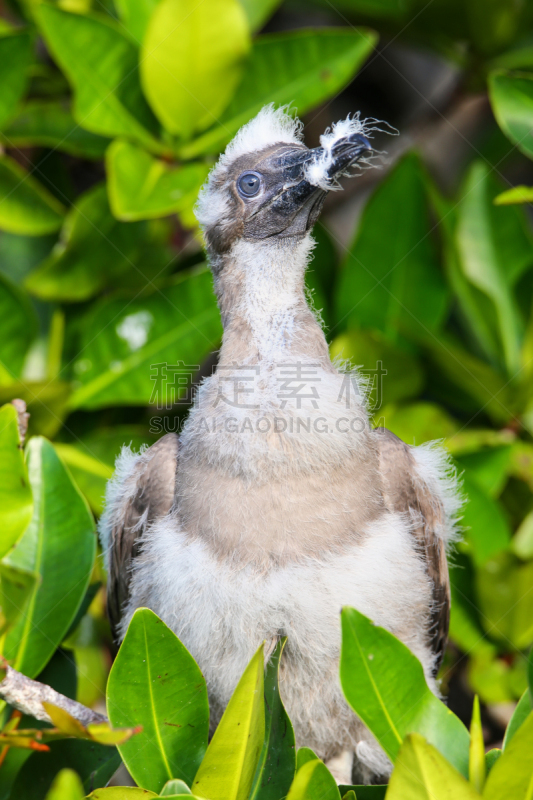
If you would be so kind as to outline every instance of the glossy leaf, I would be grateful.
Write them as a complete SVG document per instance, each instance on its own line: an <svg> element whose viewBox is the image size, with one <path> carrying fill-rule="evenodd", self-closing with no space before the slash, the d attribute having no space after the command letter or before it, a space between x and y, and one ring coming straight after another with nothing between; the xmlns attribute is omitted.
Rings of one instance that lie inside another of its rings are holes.
<svg viewBox="0 0 533 800"><path fill-rule="evenodd" d="M88 796L92 800L151 800L149 799L160 796L146 789L135 787L121 787L115 786L105 788L97 789Z"/></svg>
<svg viewBox="0 0 533 800"><path fill-rule="evenodd" d="M356 800L385 800L388 785L384 784L378 784L376 785L357 785L352 787L340 784L339 789L344 799L344 793L351 790L356 794Z"/></svg>
<svg viewBox="0 0 533 800"><path fill-rule="evenodd" d="M390 342L380 331L353 329L335 338L330 347L331 358L339 357L346 359L355 367L359 367L361 374L369 380L368 404L371 411L375 413L386 403L392 403L415 396L421 392L424 381L423 371L415 356Z"/></svg>
<svg viewBox="0 0 533 800"><path fill-rule="evenodd" d="M278 800L286 795L294 776L296 767L294 730L280 696L279 677L279 666L286 640L280 640L268 662L264 681L265 687L265 738L254 780L254 784L249 796L251 800Z"/></svg>
<svg viewBox="0 0 533 800"><path fill-rule="evenodd" d="M416 732L408 735L400 750L391 778L386 800L446 800L474 800L480 796L443 756L440 752Z"/></svg>
<svg viewBox="0 0 533 800"><path fill-rule="evenodd" d="M180 776L190 785L207 747L209 712L205 681L195 661L173 632L150 609L138 609L133 616L109 677L107 691L107 707L110 720L115 728L142 725L143 731L118 748L130 773L140 786L158 792L169 779Z"/></svg>
<svg viewBox="0 0 533 800"><path fill-rule="evenodd" d="M64 209L60 202L44 188L31 174L21 167L18 163L6 156L1 156L0 161L0 229L14 233L29 236L38 236L55 231L60 227L62 221Z"/></svg>
<svg viewBox="0 0 533 800"><path fill-rule="evenodd" d="M486 631L490 631L490 636L508 645L509 641L519 648L528 647L533 641L533 594L530 589L533 582L533 562L521 565L509 554L504 552L486 562L481 569L476 570L476 592L481 613L481 621Z"/></svg>
<svg viewBox="0 0 533 800"><path fill-rule="evenodd" d="M20 112L0 134L0 141L11 146L22 148L40 146L56 149L77 156L96 159L104 156L109 140L88 131L78 125L64 103L47 100L29 100Z"/></svg>
<svg viewBox="0 0 533 800"><path fill-rule="evenodd" d="M310 761L318 759L318 757L311 748L306 747L302 747L298 749L296 759L296 769L299 771L303 765Z"/></svg>
<svg viewBox="0 0 533 800"><path fill-rule="evenodd" d="M132 302L118 299L105 300L96 306L86 324L82 339L82 356L74 365L78 386L71 398L71 408L93 409L108 405L144 405L150 402L161 407L165 401L165 381L173 381L171 373L166 378L165 367L180 362L191 367L190 372L194 373L201 361L218 342L221 331L220 319L212 289L212 277L206 269L182 273L162 291Z"/></svg>
<svg viewBox="0 0 533 800"><path fill-rule="evenodd" d="M51 743L49 752L37 752L32 754L18 774L12 787L12 797L27 800L45 800L46 794L59 770L67 765L78 774L82 781L84 790L86 794L101 786L105 786L121 763L117 749L93 743L88 746L87 742L73 739L68 739Z"/></svg>
<svg viewBox="0 0 533 800"><path fill-rule="evenodd" d="M26 294L13 284L7 278L0 274L0 375L5 383L10 382L13 376L19 377L29 347L37 332L37 321L35 313Z"/></svg>
<svg viewBox="0 0 533 800"><path fill-rule="evenodd" d="M96 539L93 520L84 500L49 442L36 436L28 443L28 473L34 501L34 512L30 523L16 547L3 561L9 566L34 572L41 578L28 597L21 616L8 632L4 644L3 653L16 669L31 677L36 676L47 662L69 628L84 597L92 571L96 547ZM75 548L76 558L71 557Z"/></svg>
<svg viewBox="0 0 533 800"><path fill-rule="evenodd" d="M476 452L466 453L459 456L460 467L465 467L468 473L476 482L479 487L492 497L498 497L505 485L511 471L512 445L508 443L480 449Z"/></svg>
<svg viewBox="0 0 533 800"><path fill-rule="evenodd" d="M249 796L265 738L264 674L264 663L263 646L261 645L245 670L238 683L219 723L191 787L194 793L212 800L246 800Z"/></svg>
<svg viewBox="0 0 533 800"><path fill-rule="evenodd" d="M495 71L489 75L489 93L492 107L498 123L503 131L514 144L524 153L533 159L533 75L526 73L509 73L502 71Z"/></svg>
<svg viewBox="0 0 533 800"><path fill-rule="evenodd" d="M200 188L208 174L209 167L201 162L177 167L156 158L134 144L118 139L110 146L106 159L108 178L108 189L111 208L116 218L125 221L137 220L163 216L186 209L191 209L196 201Z"/></svg>
<svg viewBox="0 0 533 800"><path fill-rule="evenodd" d="M154 111L166 129L186 139L196 130L201 130L218 121L218 117L227 105L241 77L245 58L251 46L245 14L238 0L206 0L193 6L185 0L161 0L153 12L148 25L141 52L140 70L144 91Z"/></svg>
<svg viewBox="0 0 533 800"><path fill-rule="evenodd" d="M528 203L533 202L533 187L529 187L521 185L507 190L497 195L497 196L494 200L494 205L508 205Z"/></svg>
<svg viewBox="0 0 533 800"><path fill-rule="evenodd" d="M76 447L70 444L58 443L54 446L57 453L69 469L92 509L99 514L103 509L103 499L107 482L112 477L113 471L112 466L106 464Z"/></svg>
<svg viewBox="0 0 533 800"><path fill-rule="evenodd" d="M484 743L479 704L479 698L475 694L470 730L469 767L469 778L470 782L476 791L481 793L485 782L486 772Z"/></svg>
<svg viewBox="0 0 533 800"><path fill-rule="evenodd" d="M351 607L342 610L342 645L340 667L341 684L346 698L352 708L374 734L389 757L394 761L406 734L413 732L422 734L463 774L468 774L468 755L469 735L463 724L431 691L427 685L421 664L411 651L388 631L374 624L366 617Z"/></svg>
<svg viewBox="0 0 533 800"><path fill-rule="evenodd" d="M487 774L489 774L492 768L501 755L503 750L497 748L493 748L487 752L485 756L486 768Z"/></svg>
<svg viewBox="0 0 533 800"><path fill-rule="evenodd" d="M40 582L40 576L35 572L10 566L2 560L0 564L0 598L3 620L7 630L17 623L24 614L27 601L35 591Z"/></svg>
<svg viewBox="0 0 533 800"><path fill-rule="evenodd" d="M379 329L393 341L402 329L435 329L439 327L448 303L448 294L430 234L431 224L428 212L424 176L418 158L409 154L400 161L374 193L364 209L357 234L346 258L337 288L337 314L343 325L351 325ZM382 235L385 228L388 235Z"/></svg>
<svg viewBox="0 0 533 800"><path fill-rule="evenodd" d="M324 28L261 36L256 39L241 82L232 100L219 120L219 124L180 149L182 157L189 158L205 153L216 153L228 142L241 126L258 113L263 106L272 102L277 106L292 103L300 115L336 93L348 83L373 49L377 40L376 34L368 29Z"/></svg>
<svg viewBox="0 0 533 800"><path fill-rule="evenodd" d="M397 406L389 404L375 413L375 421L378 426L388 428L409 445L419 445L428 441L452 437L457 429L457 422L438 404L426 402L416 402ZM386 383L387 377L384 377L384 389L387 390Z"/></svg>
<svg viewBox="0 0 533 800"><path fill-rule="evenodd" d="M28 32L19 30L11 33L0 35L0 83L2 90L0 97L0 127L4 128L6 124L16 111L19 102L26 88L28 76L28 70L32 57L32 42Z"/></svg>
<svg viewBox="0 0 533 800"><path fill-rule="evenodd" d="M136 264L146 232L142 223L125 224L117 221L110 212L104 183L91 189L79 198L75 207L67 214L59 243L48 258L27 277L25 285L30 292L43 300L77 302L90 298L115 279L123 279L128 272L136 274L138 268Z"/></svg>
<svg viewBox="0 0 533 800"><path fill-rule="evenodd" d="M514 282L533 261L533 247L518 208L495 208L492 202L494 195L494 181L489 168L483 162L475 162L468 173L460 206L457 233L457 243L461 266L468 280L491 300L497 320L506 366L510 373L518 368L520 359L520 343L523 330L519 312L514 300L511 288Z"/></svg>
<svg viewBox="0 0 533 800"><path fill-rule="evenodd" d="M85 794L82 783L78 775L72 769L64 769L59 772L46 796L46 800L84 800Z"/></svg>
<svg viewBox="0 0 533 800"><path fill-rule="evenodd" d="M151 16L158 4L159 0L117 0L116 5L117 10L121 18L123 27L127 30L135 44L140 45L144 38L149 21Z"/></svg>
<svg viewBox="0 0 533 800"><path fill-rule="evenodd" d="M192 796L192 793L187 785L182 781L178 779L173 779L168 781L160 792L160 796L169 797L184 795Z"/></svg>
<svg viewBox="0 0 533 800"><path fill-rule="evenodd" d="M507 726L504 737L502 746L502 750L505 750L508 746L511 740L517 731L525 721L533 709L530 696L529 689L526 689L519 701Z"/></svg>
<svg viewBox="0 0 533 800"><path fill-rule="evenodd" d="M18 380L0 388L0 403L9 401L14 397L19 398L25 401L30 415L29 424L29 431L31 435L40 434L50 437L54 436L62 424L66 411L66 403L71 391L71 385L64 381L51 381L47 380L35 382L30 380Z"/></svg>
<svg viewBox="0 0 533 800"><path fill-rule="evenodd" d="M533 558L533 512L529 512L521 522L512 539L511 544L512 551L520 558L527 560Z"/></svg>
<svg viewBox="0 0 533 800"><path fill-rule="evenodd" d="M249 27L253 31L259 30L274 12L280 4L280 0L240 0L245 12L248 22Z"/></svg>
<svg viewBox="0 0 533 800"><path fill-rule="evenodd" d="M92 723L85 726L66 711L44 700L42 704L56 729L64 735L71 737L83 739L111 746L122 744L140 732L139 727L121 728L112 728L108 722ZM44 741L51 732L46 730L43 735Z"/></svg>
<svg viewBox="0 0 533 800"><path fill-rule="evenodd" d="M95 133L107 136L123 135L134 138L159 151L161 146L154 137L158 131L158 126L143 96L139 82L137 50L131 41L122 34L118 26L107 16L71 13L58 7L42 3L36 8L35 14L46 42L52 54L64 71L74 90L74 117L81 126Z"/></svg>
<svg viewBox="0 0 533 800"><path fill-rule="evenodd" d="M533 748L533 712L528 717L513 737L507 747L492 768L487 779L483 795L484 800L500 800L504 798L513 798L513 800L530 800L533 789L533 766L531 755Z"/></svg>
<svg viewBox="0 0 533 800"><path fill-rule="evenodd" d="M322 761L317 759L310 761L299 769L290 788L286 800L339 800L340 795L335 780L327 768Z"/></svg>
<svg viewBox="0 0 533 800"><path fill-rule="evenodd" d="M466 499L462 512L461 524L465 531L465 541L476 565L481 566L508 547L511 537L509 525L500 505L487 494L468 470L462 475L463 489Z"/></svg>
<svg viewBox="0 0 533 800"><path fill-rule="evenodd" d="M33 507L32 492L30 486L19 432L17 414L13 405L8 404L0 407L0 558L4 557L24 532L32 517Z"/></svg>

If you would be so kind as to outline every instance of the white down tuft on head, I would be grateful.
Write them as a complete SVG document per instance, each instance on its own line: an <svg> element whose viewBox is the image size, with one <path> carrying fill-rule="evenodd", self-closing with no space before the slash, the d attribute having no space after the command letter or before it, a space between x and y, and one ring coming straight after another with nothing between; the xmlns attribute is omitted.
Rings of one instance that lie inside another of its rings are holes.
<svg viewBox="0 0 533 800"><path fill-rule="evenodd" d="M361 120L359 111L352 116L348 115L346 119L338 121L320 137L320 142L323 152L319 158L306 165L305 176L312 185L317 186L326 191L334 191L341 188L336 179L329 176L329 170L333 161L333 148L338 141L353 134L360 134L368 138L372 138L372 132L383 130L377 125L379 121L372 118ZM363 158L360 163L368 163Z"/></svg>
<svg viewBox="0 0 533 800"><path fill-rule="evenodd" d="M202 228L209 226L223 217L227 209L225 195L213 190L216 179L225 168L233 161L239 157L248 153L258 152L267 146L279 143L301 144L303 136L303 125L300 120L289 112L289 106L284 106L276 109L272 103L263 107L258 114L242 127L227 147L215 166L211 171L207 181L201 189L195 209L195 214Z"/></svg>

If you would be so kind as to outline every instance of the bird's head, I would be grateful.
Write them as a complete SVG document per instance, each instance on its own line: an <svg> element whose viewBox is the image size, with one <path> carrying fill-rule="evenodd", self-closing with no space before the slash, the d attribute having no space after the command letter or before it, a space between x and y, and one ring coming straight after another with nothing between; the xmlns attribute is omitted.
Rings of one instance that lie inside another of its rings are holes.
<svg viewBox="0 0 533 800"><path fill-rule="evenodd" d="M212 260L228 251L238 239L250 241L300 239L309 232L317 220L328 192L339 188L338 178L349 174L353 165L372 154L372 149L368 137L374 128L355 116L337 123L320 138L320 146L311 150L302 143L302 124L285 110L266 105L259 114L240 130L214 168L200 194L196 214L202 228Z"/></svg>

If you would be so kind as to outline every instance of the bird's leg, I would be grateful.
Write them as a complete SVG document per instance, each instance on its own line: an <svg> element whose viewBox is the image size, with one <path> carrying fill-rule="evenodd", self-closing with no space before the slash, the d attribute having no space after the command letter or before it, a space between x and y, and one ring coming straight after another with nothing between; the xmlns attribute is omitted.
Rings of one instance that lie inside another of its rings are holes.
<svg viewBox="0 0 533 800"><path fill-rule="evenodd" d="M326 765L335 779L338 785L350 785L352 781L352 773L354 758L354 752L348 750L344 750L339 754L330 759L326 763Z"/></svg>

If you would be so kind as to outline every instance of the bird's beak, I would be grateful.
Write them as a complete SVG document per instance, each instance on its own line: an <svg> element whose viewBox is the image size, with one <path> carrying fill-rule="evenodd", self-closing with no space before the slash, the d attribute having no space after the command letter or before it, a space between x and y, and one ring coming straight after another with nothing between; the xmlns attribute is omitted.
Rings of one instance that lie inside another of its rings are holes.
<svg viewBox="0 0 533 800"><path fill-rule="evenodd" d="M341 176L348 175L351 167L364 156L372 153L372 148L367 138L360 134L355 133L336 140L330 148L320 147L311 150L298 148L289 148L280 154L278 163L283 179L279 192L269 199L269 211L277 217L285 219L286 225L276 234L283 237L302 235L311 229L317 220L327 193L332 189L340 188L337 181Z"/></svg>

